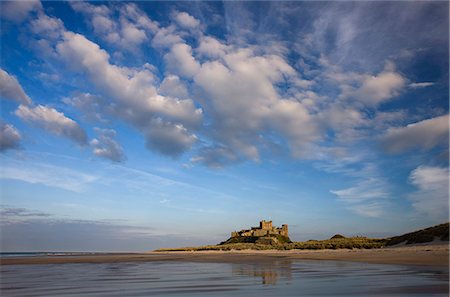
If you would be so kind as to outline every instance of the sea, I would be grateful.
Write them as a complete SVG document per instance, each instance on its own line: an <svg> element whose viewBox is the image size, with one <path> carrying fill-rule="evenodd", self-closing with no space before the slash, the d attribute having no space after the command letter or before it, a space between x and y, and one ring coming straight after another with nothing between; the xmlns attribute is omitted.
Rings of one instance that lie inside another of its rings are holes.
<svg viewBox="0 0 450 297"><path fill-rule="evenodd" d="M437 267L401 265L370 264L358 262L278 259L261 263L212 263L181 261L175 259L171 261L107 263L98 264L80 263L20 265L0 265L0 296L9 296L31 297L40 296L220 296L354 296L449 296L449 267Z"/></svg>

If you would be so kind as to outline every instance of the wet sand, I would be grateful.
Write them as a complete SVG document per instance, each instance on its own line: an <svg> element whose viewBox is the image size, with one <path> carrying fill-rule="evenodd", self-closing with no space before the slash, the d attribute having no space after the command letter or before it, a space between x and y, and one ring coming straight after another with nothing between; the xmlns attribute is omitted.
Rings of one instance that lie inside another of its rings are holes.
<svg viewBox="0 0 450 297"><path fill-rule="evenodd" d="M339 261L351 261L381 264L417 265L432 266L449 266L449 248L448 244L435 245L403 246L399 247L365 250L350 250L346 249L334 250L318 250L260 251L253 250L235 251L207 251L185 252L159 252L137 253L116 253L85 255L65 256L49 256L6 258L0 259L0 265L37 264L78 263L109 263L132 262L180 261L189 262L234 263L261 263L284 259L334 260Z"/></svg>

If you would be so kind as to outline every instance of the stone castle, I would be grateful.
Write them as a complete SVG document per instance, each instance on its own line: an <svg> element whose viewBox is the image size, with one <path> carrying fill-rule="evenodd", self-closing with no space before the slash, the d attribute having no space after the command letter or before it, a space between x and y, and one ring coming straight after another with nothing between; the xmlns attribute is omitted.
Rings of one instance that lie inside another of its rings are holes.
<svg viewBox="0 0 450 297"><path fill-rule="evenodd" d="M236 231L231 233L231 238L242 237L260 237L273 236L280 235L289 238L288 231L288 226L287 224L283 224L281 228L273 227L272 222L273 221L269 221L262 220L260 223L259 227L252 227L251 229L247 230Z"/></svg>

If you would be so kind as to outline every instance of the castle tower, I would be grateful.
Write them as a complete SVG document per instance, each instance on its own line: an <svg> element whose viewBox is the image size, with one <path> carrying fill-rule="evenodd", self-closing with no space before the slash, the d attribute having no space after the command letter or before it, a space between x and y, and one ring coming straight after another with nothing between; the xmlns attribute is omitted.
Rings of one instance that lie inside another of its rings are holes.
<svg viewBox="0 0 450 297"><path fill-rule="evenodd" d="M267 230L272 230L273 226L272 228L272 221L267 221L263 220L261 221L260 222L260 229Z"/></svg>
<svg viewBox="0 0 450 297"><path fill-rule="evenodd" d="M283 224L281 230L280 234L284 236L289 237L288 232L288 226L287 224Z"/></svg>

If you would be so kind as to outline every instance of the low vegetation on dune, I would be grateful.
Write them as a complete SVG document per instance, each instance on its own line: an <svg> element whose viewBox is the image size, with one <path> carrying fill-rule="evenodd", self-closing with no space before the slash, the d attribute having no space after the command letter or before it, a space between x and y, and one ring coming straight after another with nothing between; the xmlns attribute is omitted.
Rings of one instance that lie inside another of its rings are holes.
<svg viewBox="0 0 450 297"><path fill-rule="evenodd" d="M394 237L381 239L364 237L359 236L355 237L345 237L339 234L335 235L329 239L325 240L310 240L303 242L290 242L281 240L275 244L262 244L258 243L253 239L246 241L237 242L232 240L228 240L217 245L211 245L196 247L170 248L155 250L161 252L168 251L172 252L177 251L220 251L243 250L310 250L333 249L368 249L381 248L398 244L403 243L407 244L433 242L436 238L445 241L449 241L449 222L436 226Z"/></svg>
<svg viewBox="0 0 450 297"><path fill-rule="evenodd" d="M197 247L188 247L176 248L160 249L156 251L198 251L215 250L219 251L242 250L286 250L299 249L303 250L308 249L308 250L331 249L340 249L344 248L351 249L355 248L358 249L366 249L379 248L385 246L386 239L375 239L364 237L352 237L348 238L339 238L324 240L311 240L304 242L296 242L276 244L274 245L245 242L237 243L226 243L222 244Z"/></svg>
<svg viewBox="0 0 450 297"><path fill-rule="evenodd" d="M402 235L389 238L389 239L385 245L390 246L405 242L407 244L425 243L435 241L433 240L439 239L442 241L449 241L449 223L446 223L420 230Z"/></svg>

